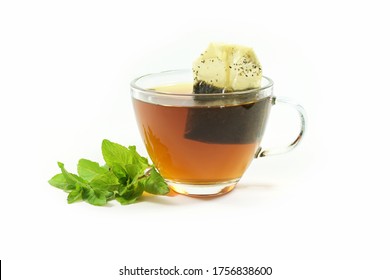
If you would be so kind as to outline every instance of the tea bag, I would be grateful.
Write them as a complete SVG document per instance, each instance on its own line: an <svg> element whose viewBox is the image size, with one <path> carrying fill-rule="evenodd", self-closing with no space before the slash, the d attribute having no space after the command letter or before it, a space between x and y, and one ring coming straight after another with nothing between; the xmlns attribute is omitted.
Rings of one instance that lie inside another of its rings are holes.
<svg viewBox="0 0 390 280"><path fill-rule="evenodd" d="M244 46L216 43L211 43L205 52L193 63L194 87L194 93L209 93L239 91L256 88L260 87L262 72L261 66L252 48Z"/></svg>
<svg viewBox="0 0 390 280"><path fill-rule="evenodd" d="M260 88L262 73L261 66L253 50L245 46L211 43L207 49L193 64L193 73L194 79L193 90L194 94L226 93L251 89ZM258 129L252 129L259 121L259 110L263 110L260 102L254 102L243 105L218 106L218 100L215 106L195 107L190 109L187 118L185 136L188 139L210 143L231 144L252 143L256 141L259 133ZM195 95L195 101L201 106L201 101L197 100Z"/></svg>

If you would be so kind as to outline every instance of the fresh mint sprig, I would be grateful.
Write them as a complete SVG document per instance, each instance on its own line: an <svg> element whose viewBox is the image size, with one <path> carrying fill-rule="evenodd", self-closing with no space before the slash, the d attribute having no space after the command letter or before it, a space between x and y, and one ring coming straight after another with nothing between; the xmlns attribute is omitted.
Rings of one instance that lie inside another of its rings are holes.
<svg viewBox="0 0 390 280"><path fill-rule="evenodd" d="M169 189L165 181L152 165L148 162L147 158L141 156L137 153L135 145L127 148L121 145L105 139L102 143L102 153L105 161L105 165L101 166L96 162L85 159L80 159L77 166L78 175L68 172L65 168L63 163L59 162L57 163L62 172L54 176L49 180L49 184L63 190L68 193L67 202L72 203L82 200L93 205L101 206L106 205L108 201L115 199L123 205L134 203L142 195L144 191L156 195L164 195L168 193Z"/></svg>

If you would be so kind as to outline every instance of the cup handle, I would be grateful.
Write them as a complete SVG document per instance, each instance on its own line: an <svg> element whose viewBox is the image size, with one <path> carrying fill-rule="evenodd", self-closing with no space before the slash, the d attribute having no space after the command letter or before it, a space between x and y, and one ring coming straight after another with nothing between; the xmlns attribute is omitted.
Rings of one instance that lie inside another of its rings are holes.
<svg viewBox="0 0 390 280"><path fill-rule="evenodd" d="M294 107L298 113L300 118L300 130L299 134L294 141L289 144L288 146L282 147L277 147L269 149L264 149L261 147L258 148L255 154L255 158L263 157L273 155L277 155L285 153L290 151L296 147L300 142L305 133L306 127L306 113L303 107L300 105L292 101L282 97L272 97L272 105L284 104L287 105Z"/></svg>

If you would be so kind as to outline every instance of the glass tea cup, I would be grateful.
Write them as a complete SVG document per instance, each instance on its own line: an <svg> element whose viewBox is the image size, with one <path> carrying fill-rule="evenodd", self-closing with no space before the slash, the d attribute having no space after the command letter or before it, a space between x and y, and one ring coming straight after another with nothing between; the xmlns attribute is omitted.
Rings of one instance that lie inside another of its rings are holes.
<svg viewBox="0 0 390 280"><path fill-rule="evenodd" d="M172 70L158 73L150 74L134 79L131 83L132 100L139 130L149 155L155 166L173 191L187 195L204 197L222 195L232 190L241 178L253 159L270 155L285 153L293 149L300 142L305 131L305 111L301 106L273 95L273 81L263 75L260 88L242 91L223 93L192 93L192 70ZM280 103L289 104L297 110L300 118L300 130L298 135L288 146L270 149L261 148L261 142L272 106Z"/></svg>

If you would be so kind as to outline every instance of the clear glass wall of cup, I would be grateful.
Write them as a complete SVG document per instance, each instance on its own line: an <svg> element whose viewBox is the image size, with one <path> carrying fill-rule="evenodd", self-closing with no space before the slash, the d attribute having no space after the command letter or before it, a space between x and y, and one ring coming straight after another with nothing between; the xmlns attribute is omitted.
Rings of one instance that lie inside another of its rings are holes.
<svg viewBox="0 0 390 280"><path fill-rule="evenodd" d="M300 142L305 131L305 111L301 106L273 95L273 83L271 79L263 77L261 83L261 88L235 92L219 93L192 93L192 70L173 70L164 72L145 75L136 79L131 82L132 99L139 130L149 155L155 166L173 191L186 195L207 197L224 194L232 190L239 181L253 159L266 156L288 152ZM275 105L281 103L291 105L297 110L301 129L297 132L297 136L288 146L270 149L262 148L261 143L271 109Z"/></svg>

